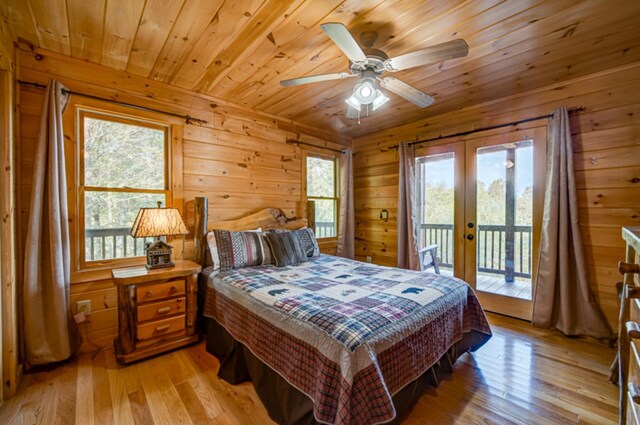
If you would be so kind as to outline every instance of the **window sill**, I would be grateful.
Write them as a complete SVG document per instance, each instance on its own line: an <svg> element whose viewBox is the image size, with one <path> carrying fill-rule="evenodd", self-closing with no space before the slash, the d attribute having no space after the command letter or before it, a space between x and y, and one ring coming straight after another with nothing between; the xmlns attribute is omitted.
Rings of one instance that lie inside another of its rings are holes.
<svg viewBox="0 0 640 425"><path fill-rule="evenodd" d="M143 266L146 264L146 257L133 257L135 258L114 260L100 264L100 262L96 262L81 269L72 272L70 282L72 284L84 283L111 279L111 270L113 269L130 267Z"/></svg>

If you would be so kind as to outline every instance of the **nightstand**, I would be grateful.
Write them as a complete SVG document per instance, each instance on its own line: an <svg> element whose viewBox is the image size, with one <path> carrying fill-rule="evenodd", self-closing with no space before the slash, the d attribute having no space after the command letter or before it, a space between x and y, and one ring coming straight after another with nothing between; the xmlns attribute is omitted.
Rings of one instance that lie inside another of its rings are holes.
<svg viewBox="0 0 640 425"><path fill-rule="evenodd" d="M112 279L118 290L118 336L114 343L117 360L122 363L131 362L199 341L200 335L197 326L197 274L202 270L199 265L190 261L177 261L175 267L163 269L147 270L144 266L118 269L112 269Z"/></svg>

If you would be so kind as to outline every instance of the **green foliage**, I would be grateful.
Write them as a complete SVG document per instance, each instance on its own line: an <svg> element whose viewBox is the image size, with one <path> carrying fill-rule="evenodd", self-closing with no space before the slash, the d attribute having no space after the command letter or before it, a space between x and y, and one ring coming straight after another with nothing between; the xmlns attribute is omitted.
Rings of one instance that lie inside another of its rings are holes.
<svg viewBox="0 0 640 425"><path fill-rule="evenodd" d="M335 236L336 210L337 204L335 199L313 199L317 197L322 198L336 198L335 169L335 161L309 156L307 159L307 195L309 199L315 201L316 212L315 217L317 223L333 223L333 229L326 235L317 230L318 236Z"/></svg>
<svg viewBox="0 0 640 425"><path fill-rule="evenodd" d="M335 197L335 161L314 157L307 157L307 195L310 197L322 197L331 198Z"/></svg>
<svg viewBox="0 0 640 425"><path fill-rule="evenodd" d="M95 118L85 117L84 122L84 179L86 187L105 188L124 188L162 190L165 188L165 132L158 129ZM131 226L140 208L156 206L157 201L165 202L164 194L98 191L87 189L84 200L86 229L122 228Z"/></svg>
<svg viewBox="0 0 640 425"><path fill-rule="evenodd" d="M154 189L164 189L165 185L165 132L157 129L92 118L84 118L85 185L96 187Z"/></svg>
<svg viewBox="0 0 640 425"><path fill-rule="evenodd" d="M505 182L502 178L491 182L488 187L483 181L477 181L477 224L492 225L505 225ZM453 224L454 216L454 188L441 183L435 185L427 183L424 189L424 197L425 201L423 223L436 224ZM527 186L523 192L516 197L516 225L532 225L532 186Z"/></svg>

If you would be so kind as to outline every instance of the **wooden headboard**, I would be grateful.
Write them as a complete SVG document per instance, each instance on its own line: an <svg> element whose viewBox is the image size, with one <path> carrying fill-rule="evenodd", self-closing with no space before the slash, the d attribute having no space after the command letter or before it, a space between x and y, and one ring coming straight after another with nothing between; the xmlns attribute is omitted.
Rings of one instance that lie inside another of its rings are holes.
<svg viewBox="0 0 640 425"><path fill-rule="evenodd" d="M201 265L205 265L207 245L206 238L206 234L213 229L222 229L232 231L248 230L255 229L260 227L264 230L279 229L299 229L308 225L307 219L299 218L288 218L281 209L275 208L269 208L263 209L233 220L208 223L208 198L204 197L195 197L195 206L194 238L195 250L195 261Z"/></svg>

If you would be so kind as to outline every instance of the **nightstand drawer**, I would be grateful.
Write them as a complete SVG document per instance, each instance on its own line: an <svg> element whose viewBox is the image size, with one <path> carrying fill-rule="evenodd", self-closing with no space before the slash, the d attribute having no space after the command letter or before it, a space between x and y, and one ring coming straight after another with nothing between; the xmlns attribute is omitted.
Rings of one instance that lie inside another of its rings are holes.
<svg viewBox="0 0 640 425"><path fill-rule="evenodd" d="M164 318L178 314L184 314L186 306L186 298L184 297L141 305L137 307L137 321L142 322Z"/></svg>
<svg viewBox="0 0 640 425"><path fill-rule="evenodd" d="M138 286L136 289L137 302L140 303L152 301L185 294L185 279L176 279L162 283Z"/></svg>
<svg viewBox="0 0 640 425"><path fill-rule="evenodd" d="M137 328L137 340L143 340L158 337L185 329L185 315L183 315L138 325Z"/></svg>

